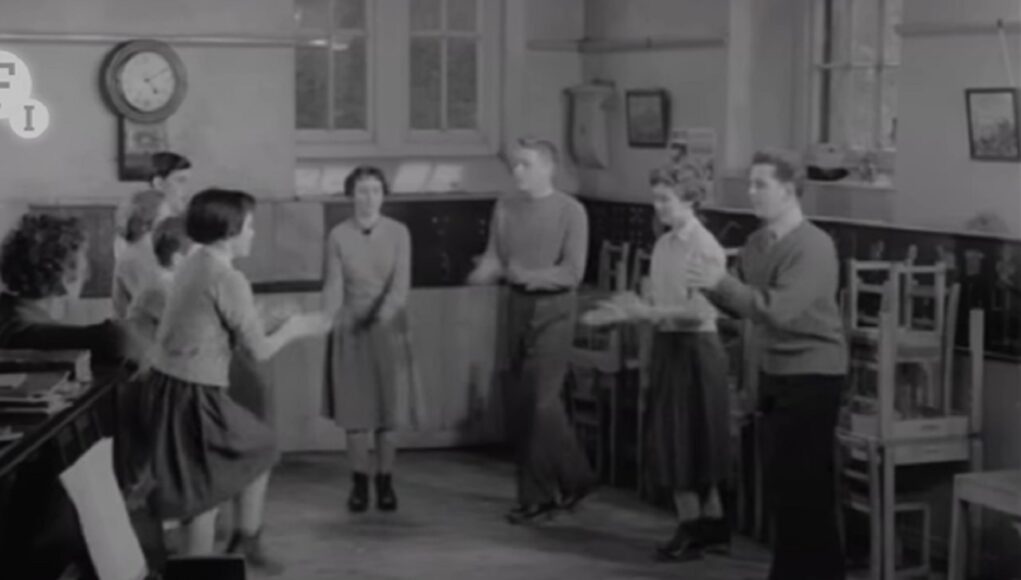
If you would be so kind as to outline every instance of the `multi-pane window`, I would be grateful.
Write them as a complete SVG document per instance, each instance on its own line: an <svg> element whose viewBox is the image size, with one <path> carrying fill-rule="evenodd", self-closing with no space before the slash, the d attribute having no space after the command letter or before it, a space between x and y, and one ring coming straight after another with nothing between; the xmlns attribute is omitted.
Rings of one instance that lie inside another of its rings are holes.
<svg viewBox="0 0 1021 580"><path fill-rule="evenodd" d="M368 70L370 65L368 13L366 0L295 0L295 18L298 28L300 41L296 51L296 125L298 129L341 130L369 130L370 112Z"/></svg>
<svg viewBox="0 0 1021 580"><path fill-rule="evenodd" d="M331 143L347 145L333 150L339 154L385 152L400 154L411 151L491 154L498 146L501 16L505 0L295 0L295 18L298 40L296 51L296 125L299 142L329 156Z"/></svg>
<svg viewBox="0 0 1021 580"><path fill-rule="evenodd" d="M900 39L896 29L901 20L903 0L814 0L814 31L813 88L815 97L814 138L816 142L833 143L856 150L889 150L895 148L897 124L897 74L900 61Z"/></svg>
<svg viewBox="0 0 1021 580"><path fill-rule="evenodd" d="M480 11L477 0L413 0L411 8L409 58L410 125L413 130L472 130L478 128L479 98Z"/></svg>

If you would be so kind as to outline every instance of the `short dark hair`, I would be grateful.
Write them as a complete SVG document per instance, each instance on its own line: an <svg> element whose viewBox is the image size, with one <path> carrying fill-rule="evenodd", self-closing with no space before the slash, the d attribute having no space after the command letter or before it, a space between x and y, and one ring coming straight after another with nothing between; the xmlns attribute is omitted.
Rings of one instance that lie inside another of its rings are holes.
<svg viewBox="0 0 1021 580"><path fill-rule="evenodd" d="M134 193L129 202L127 217L119 233L128 243L134 243L153 230L161 208L166 201L166 194L158 190L151 189Z"/></svg>
<svg viewBox="0 0 1021 580"><path fill-rule="evenodd" d="M256 201L252 195L242 191L211 188L198 193L190 200L187 210L185 229L189 238L198 244L211 244L237 236L243 228L245 218L254 211Z"/></svg>
<svg viewBox="0 0 1021 580"><path fill-rule="evenodd" d="M70 216L65 217L44 213L29 213L22 217L17 227L5 237L0 254L0 278L9 292L26 299L39 299L66 294L65 281L78 265L78 257L86 243L86 237L78 219Z"/></svg>
<svg viewBox="0 0 1021 580"><path fill-rule="evenodd" d="M782 183L793 185L797 194L801 195L804 171L800 156L794 152L781 150L760 150L755 153L752 159L752 165L767 165L773 167L775 179Z"/></svg>
<svg viewBox="0 0 1021 580"><path fill-rule="evenodd" d="M185 220L178 216L172 216L160 221L156 226L153 233L152 242L153 250L159 265L166 269L171 267L174 255L186 253L191 244L185 230Z"/></svg>
<svg viewBox="0 0 1021 580"><path fill-rule="evenodd" d="M517 140L517 148L521 149L532 150L537 152L555 166L559 164L559 152L557 146L548 140L531 137L524 137Z"/></svg>
<svg viewBox="0 0 1021 580"><path fill-rule="evenodd" d="M384 196L389 196L390 192L390 186L382 170L375 166L361 165L352 170L345 179L344 186L344 194L348 197L353 197L355 189L358 183L364 179L374 178L380 182L382 186Z"/></svg>
<svg viewBox="0 0 1021 580"><path fill-rule="evenodd" d="M654 187L661 185L672 189L680 200L693 205L697 210L705 201L708 194L704 183L694 176L686 174L678 166L668 165L651 170L649 177L649 186Z"/></svg>
<svg viewBox="0 0 1021 580"><path fill-rule="evenodd" d="M162 151L151 154L151 159L152 173L149 180L151 181L158 177L165 179L173 172L186 170L192 167L191 161L185 156L169 151Z"/></svg>

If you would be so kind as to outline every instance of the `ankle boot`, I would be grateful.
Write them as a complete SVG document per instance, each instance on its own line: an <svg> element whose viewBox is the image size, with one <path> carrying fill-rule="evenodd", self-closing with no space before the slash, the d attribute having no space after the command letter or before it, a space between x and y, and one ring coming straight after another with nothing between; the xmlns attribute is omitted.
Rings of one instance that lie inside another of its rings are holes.
<svg viewBox="0 0 1021 580"><path fill-rule="evenodd" d="M392 478L390 474L376 474L375 481L377 496L377 508L382 511L395 511L397 508L397 498L392 485Z"/></svg>
<svg viewBox="0 0 1021 580"><path fill-rule="evenodd" d="M261 532L250 536L240 531L235 531L227 547L227 553L241 555L248 565L258 569L266 575L280 575L285 569L284 565L269 554L261 540Z"/></svg>
<svg viewBox="0 0 1021 580"><path fill-rule="evenodd" d="M368 477L365 473L354 472L352 475L352 486L348 501L348 510L354 513L359 513L363 512L367 509L369 501L369 494Z"/></svg>

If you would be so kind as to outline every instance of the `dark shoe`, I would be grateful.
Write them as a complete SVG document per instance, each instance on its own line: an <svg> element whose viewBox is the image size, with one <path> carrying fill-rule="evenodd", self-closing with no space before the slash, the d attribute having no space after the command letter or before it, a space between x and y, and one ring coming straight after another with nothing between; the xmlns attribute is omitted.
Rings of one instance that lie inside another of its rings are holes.
<svg viewBox="0 0 1021 580"><path fill-rule="evenodd" d="M597 484L591 484L577 490L566 493L562 495L560 506L563 510L572 511L597 488Z"/></svg>
<svg viewBox="0 0 1021 580"><path fill-rule="evenodd" d="M730 553L731 531L729 523L725 518L703 518L694 522L694 533L698 538L703 551L721 554L726 554Z"/></svg>
<svg viewBox="0 0 1021 580"><path fill-rule="evenodd" d="M369 502L369 493L368 478L367 474L355 472L352 476L352 486L347 505L350 512L357 513L363 512L367 509Z"/></svg>
<svg viewBox="0 0 1021 580"><path fill-rule="evenodd" d="M227 549L228 554L242 555L247 564L267 575L278 575L284 572L285 567L281 562L270 556L260 538L261 534L248 535L238 531L233 534Z"/></svg>
<svg viewBox="0 0 1021 580"><path fill-rule="evenodd" d="M660 561L681 562L693 560L701 558L703 553L701 542L694 532L694 522L685 522L678 525L673 536L668 542L657 547L655 553L655 558Z"/></svg>
<svg viewBox="0 0 1021 580"><path fill-rule="evenodd" d="M376 474L375 481L377 497L377 508L381 511L391 512L397 510L397 498L392 485L392 478L390 474Z"/></svg>
<svg viewBox="0 0 1021 580"><path fill-rule="evenodd" d="M558 505L554 502L548 502L543 504L536 504L516 507L506 514L506 518L509 523L517 525L528 524L540 524L552 520L558 509Z"/></svg>

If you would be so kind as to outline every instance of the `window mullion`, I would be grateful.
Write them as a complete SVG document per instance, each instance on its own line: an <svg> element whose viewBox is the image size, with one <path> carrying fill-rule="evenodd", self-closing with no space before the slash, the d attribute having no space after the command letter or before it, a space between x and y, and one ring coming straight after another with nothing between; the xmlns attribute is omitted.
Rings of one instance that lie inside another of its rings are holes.
<svg viewBox="0 0 1021 580"><path fill-rule="evenodd" d="M873 92L873 111L872 148L877 151L882 148L883 117L882 113L883 97L883 84L885 68L884 64L885 60L886 0L874 0L878 3L877 33L877 45L874 71L875 79L875 88Z"/></svg>

